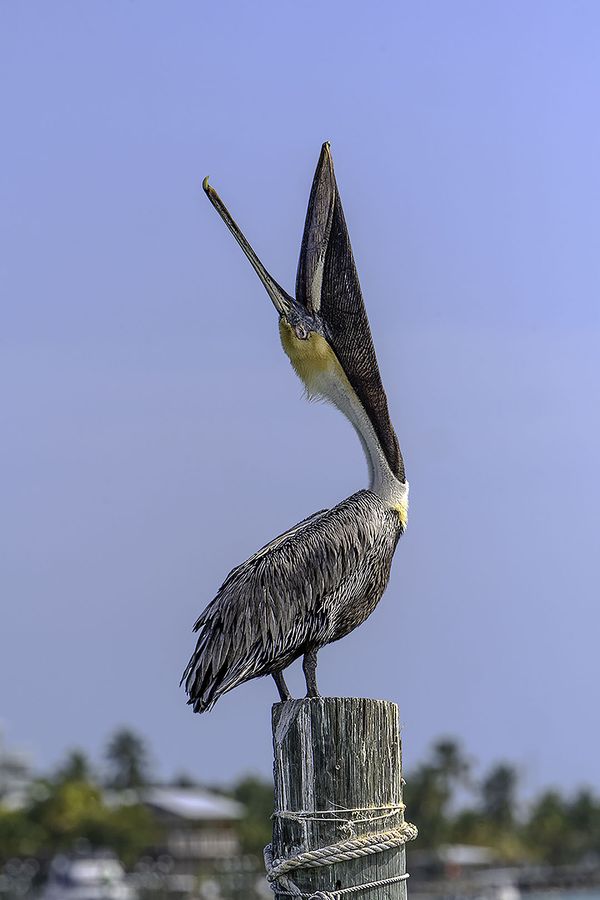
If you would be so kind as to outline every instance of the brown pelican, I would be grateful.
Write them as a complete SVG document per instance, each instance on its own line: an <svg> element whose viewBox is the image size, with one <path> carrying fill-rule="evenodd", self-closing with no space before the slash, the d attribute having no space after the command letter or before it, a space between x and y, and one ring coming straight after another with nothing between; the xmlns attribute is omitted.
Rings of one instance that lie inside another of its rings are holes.
<svg viewBox="0 0 600 900"><path fill-rule="evenodd" d="M308 394L329 400L349 418L362 443L369 467L370 485L330 509L320 511L279 536L230 572L214 599L199 617L194 630L199 632L196 648L182 677L195 713L210 709L221 695L251 678L272 674L282 700L291 699L282 671L302 655L308 697L319 697L316 681L317 652L320 648L347 635L372 613L386 588L395 547L407 524L408 489L403 460L389 414L335 177L329 143L323 144L311 190L298 267L295 300L267 272L214 189L204 180L203 188L250 261L278 312L281 342Z"/></svg>

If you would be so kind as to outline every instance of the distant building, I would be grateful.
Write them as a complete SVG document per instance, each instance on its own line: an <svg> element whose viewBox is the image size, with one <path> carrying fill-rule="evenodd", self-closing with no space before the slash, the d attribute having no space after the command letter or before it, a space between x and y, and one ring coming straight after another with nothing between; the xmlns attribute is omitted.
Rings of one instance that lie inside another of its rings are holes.
<svg viewBox="0 0 600 900"><path fill-rule="evenodd" d="M164 837L163 846L157 849L173 858L173 873L180 875L194 875L207 865L221 862L239 855L240 849L236 831L236 823L242 818L244 811L241 805L230 799L198 787L148 787L139 792L139 800L152 814L163 831Z"/></svg>

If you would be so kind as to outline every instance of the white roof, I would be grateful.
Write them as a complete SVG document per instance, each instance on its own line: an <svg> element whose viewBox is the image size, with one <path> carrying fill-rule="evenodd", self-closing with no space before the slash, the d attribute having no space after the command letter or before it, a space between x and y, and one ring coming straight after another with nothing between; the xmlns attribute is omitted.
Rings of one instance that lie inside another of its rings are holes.
<svg viewBox="0 0 600 900"><path fill-rule="evenodd" d="M461 866L478 865L490 863L494 857L494 852L488 847L456 844L454 845L446 845L439 848L439 855L443 862Z"/></svg>
<svg viewBox="0 0 600 900"><path fill-rule="evenodd" d="M140 792L140 798L142 802L169 813L190 820L237 820L243 816L243 808L240 804L233 800L197 787L149 787Z"/></svg>

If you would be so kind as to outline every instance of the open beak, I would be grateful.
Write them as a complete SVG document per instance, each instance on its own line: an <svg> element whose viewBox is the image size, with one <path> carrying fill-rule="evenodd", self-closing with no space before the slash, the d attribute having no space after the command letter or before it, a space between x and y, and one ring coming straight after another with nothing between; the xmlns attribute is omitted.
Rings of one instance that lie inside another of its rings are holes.
<svg viewBox="0 0 600 900"><path fill-rule="evenodd" d="M279 314L284 315L290 311L293 301L284 289L277 283L266 269L234 220L216 191L208 184L208 175L203 182L203 188L209 199L241 247L257 274Z"/></svg>
<svg viewBox="0 0 600 900"><path fill-rule="evenodd" d="M204 178L203 185L204 191L239 244L258 275L280 316L288 315L294 306L302 305L307 313L321 320L328 340L350 384L370 419L392 472L404 482L404 466L397 439L390 420L385 392L382 383L335 177L329 143L325 143L322 147L311 190L297 273L295 300L278 284L264 267L217 193Z"/></svg>
<svg viewBox="0 0 600 900"><path fill-rule="evenodd" d="M296 300L307 308L308 312L319 315L324 325L328 340L348 379L371 421L392 472L404 482L404 466L397 439L390 420L386 397L380 375L368 320L334 172L329 143L324 143L322 147L313 182L309 201L296 280Z"/></svg>

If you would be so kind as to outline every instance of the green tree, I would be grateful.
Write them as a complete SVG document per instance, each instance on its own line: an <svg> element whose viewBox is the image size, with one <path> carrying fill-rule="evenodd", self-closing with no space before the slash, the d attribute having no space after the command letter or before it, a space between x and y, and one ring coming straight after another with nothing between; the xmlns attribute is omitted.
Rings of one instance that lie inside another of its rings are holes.
<svg viewBox="0 0 600 900"><path fill-rule="evenodd" d="M483 781L481 787L481 806L484 817L500 829L510 829L514 823L514 811L516 803L516 790L518 779L517 773L514 767L506 763L501 763L492 768Z"/></svg>
<svg viewBox="0 0 600 900"><path fill-rule="evenodd" d="M409 817L419 828L418 845L424 847L437 847L449 838L451 829L450 810L455 788L469 784L470 762L457 741L445 738L433 744L429 759L408 776L405 792L405 800Z"/></svg>
<svg viewBox="0 0 600 900"><path fill-rule="evenodd" d="M588 854L596 856L600 855L600 801L587 789L581 789L567 805L566 810L569 828L569 837L568 842L570 859L574 862L578 862Z"/></svg>
<svg viewBox="0 0 600 900"><path fill-rule="evenodd" d="M149 756L145 740L128 728L123 728L116 731L109 740L105 754L109 769L109 773L107 781L107 786L120 790L141 787L149 783Z"/></svg>
<svg viewBox="0 0 600 900"><path fill-rule="evenodd" d="M92 848L112 848L127 865L133 864L146 849L156 843L159 833L152 817L146 808L136 804L108 808L104 803L101 790L98 786L84 781L67 780L60 782L56 781L38 785L38 790L33 792L33 798L28 807L20 812L18 817L4 819L0 814L0 845L4 850L3 831L12 836L11 855L29 854L48 857L59 851L68 852L84 839ZM15 833L18 840L15 844Z"/></svg>
<svg viewBox="0 0 600 900"><path fill-rule="evenodd" d="M27 810L11 810L0 808L0 864L5 862L12 857L27 856L38 856L47 839L47 835L44 829L31 820Z"/></svg>
<svg viewBox="0 0 600 900"><path fill-rule="evenodd" d="M85 782L68 781L55 784L47 783L45 791L41 790L36 792L38 799L34 799L28 809L29 819L46 833L52 850L68 849L75 837L83 836L83 823L101 817L103 808L101 790L96 786Z"/></svg>
<svg viewBox="0 0 600 900"><path fill-rule="evenodd" d="M537 799L533 806L525 828L526 840L532 852L541 860L547 863L556 865L570 861L569 844L569 818L566 803L556 790L548 790Z"/></svg>
<svg viewBox="0 0 600 900"><path fill-rule="evenodd" d="M469 785L470 775L471 764L461 747L459 742L450 738L442 738L432 745L432 765L449 786L456 784Z"/></svg>
<svg viewBox="0 0 600 900"><path fill-rule="evenodd" d="M447 814L450 792L446 784L435 767L429 764L422 764L408 776L405 788L404 797L409 819L417 824L420 833L414 846L433 848L438 846L447 839L449 826Z"/></svg>
<svg viewBox="0 0 600 900"><path fill-rule="evenodd" d="M93 776L92 769L89 759L85 753L79 749L74 749L69 752L65 760L58 768L55 775L55 779L60 782L74 781L81 782L92 782L95 780Z"/></svg>
<svg viewBox="0 0 600 900"><path fill-rule="evenodd" d="M243 851L256 854L262 857L263 848L271 839L271 831L272 827L271 818L273 812L274 794L273 783L253 776L247 776L233 787L232 796L245 807L245 815L238 827L238 832Z"/></svg>

